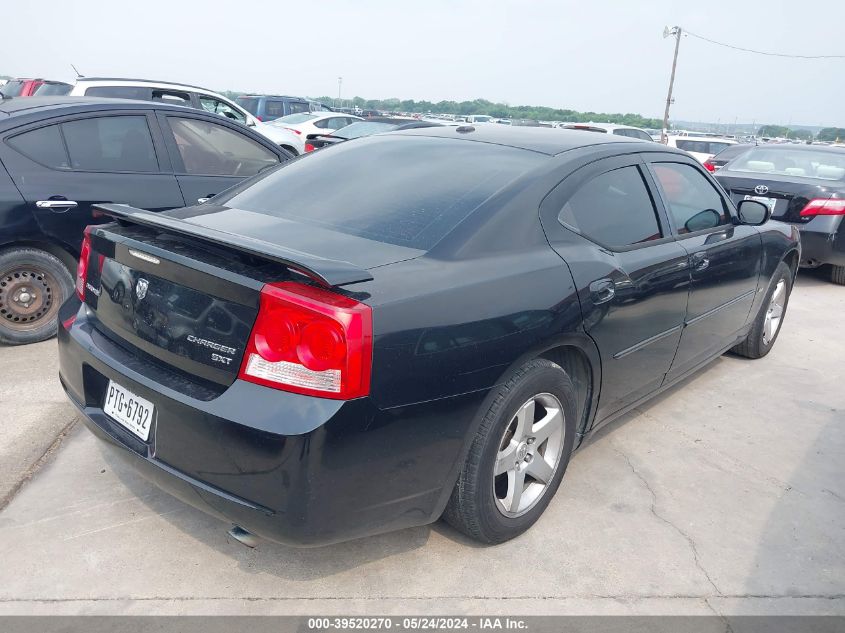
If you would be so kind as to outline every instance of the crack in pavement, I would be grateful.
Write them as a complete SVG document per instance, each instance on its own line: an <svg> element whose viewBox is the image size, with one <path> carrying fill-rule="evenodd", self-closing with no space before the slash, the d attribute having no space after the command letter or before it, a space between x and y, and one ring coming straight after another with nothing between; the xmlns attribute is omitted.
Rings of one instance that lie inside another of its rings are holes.
<svg viewBox="0 0 845 633"><path fill-rule="evenodd" d="M723 596L722 592L717 586L701 562L696 544L691 536L670 520L657 512L657 495L647 480L636 468L631 461L627 454L620 450L615 445L611 444L611 448L625 460L632 473L639 479L649 492L652 498L652 502L650 506L650 512L658 519L673 529L686 540L692 553L695 565L703 575L719 597Z"/></svg>
<svg viewBox="0 0 845 633"><path fill-rule="evenodd" d="M73 430L79 418L76 414L68 424L62 428L54 440L34 463L27 468L16 483L0 500L0 511L6 508L27 482L44 466L49 462L58 450L67 436Z"/></svg>

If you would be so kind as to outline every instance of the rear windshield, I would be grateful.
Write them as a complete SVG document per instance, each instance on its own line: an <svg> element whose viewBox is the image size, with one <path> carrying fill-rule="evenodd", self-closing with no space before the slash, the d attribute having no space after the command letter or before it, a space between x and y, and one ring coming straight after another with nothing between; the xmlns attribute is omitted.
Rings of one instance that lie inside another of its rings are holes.
<svg viewBox="0 0 845 633"><path fill-rule="evenodd" d="M0 91L4 96L9 97L14 97L19 96L23 90L25 83L24 81L11 80L4 85L0 87Z"/></svg>
<svg viewBox="0 0 845 633"><path fill-rule="evenodd" d="M732 171L741 171L813 178L824 180L845 180L845 151L819 151L799 149L777 149L760 146L750 150L730 163L727 168Z"/></svg>
<svg viewBox="0 0 845 633"><path fill-rule="evenodd" d="M252 184L215 199L217 203L396 245L428 250L495 192L520 175L549 159L545 155L524 150L478 142L422 137L387 136L369 138L341 144L290 163Z"/></svg>
<svg viewBox="0 0 845 633"><path fill-rule="evenodd" d="M258 114L259 99L254 97L238 97L235 102L251 114L255 116Z"/></svg>
<svg viewBox="0 0 845 633"><path fill-rule="evenodd" d="M67 95L70 91L72 86L64 83L44 83L36 89L34 96L50 96Z"/></svg>
<svg viewBox="0 0 845 633"><path fill-rule="evenodd" d="M340 138L347 139L357 138L383 132L394 130L401 124L399 123L365 121L359 121L334 131L332 135Z"/></svg>
<svg viewBox="0 0 845 633"><path fill-rule="evenodd" d="M321 115L308 113L297 113L281 117L273 121L274 124L299 124L316 118Z"/></svg>

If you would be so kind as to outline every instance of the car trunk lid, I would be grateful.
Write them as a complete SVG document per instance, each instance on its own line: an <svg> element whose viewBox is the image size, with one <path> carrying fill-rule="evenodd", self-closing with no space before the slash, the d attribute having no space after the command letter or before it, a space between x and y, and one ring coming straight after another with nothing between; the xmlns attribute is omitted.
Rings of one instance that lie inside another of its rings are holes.
<svg viewBox="0 0 845 633"><path fill-rule="evenodd" d="M818 198L826 199L833 196L828 183L821 183L814 179L795 177L780 177L776 180L757 176L750 176L739 173L729 172L721 169L715 177L729 194L735 205L745 199L757 199L772 208L772 219L795 223L803 223L811 219L800 215L802 210L810 200Z"/></svg>

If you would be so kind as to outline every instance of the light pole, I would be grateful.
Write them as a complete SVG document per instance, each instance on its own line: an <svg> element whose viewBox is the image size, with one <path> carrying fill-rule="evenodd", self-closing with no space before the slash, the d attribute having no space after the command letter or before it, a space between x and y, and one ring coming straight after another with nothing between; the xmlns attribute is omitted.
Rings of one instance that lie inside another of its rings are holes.
<svg viewBox="0 0 845 633"><path fill-rule="evenodd" d="M342 82L343 79L340 75L338 78L338 106L342 106L341 98L341 94Z"/></svg>
<svg viewBox="0 0 845 633"><path fill-rule="evenodd" d="M672 94L675 77L679 46L682 30L680 26L676 26L671 28L665 27L663 33L664 38L668 37L671 35L675 36L676 40L668 92L666 101L661 138L661 142L665 145L668 141L669 113L671 103L673 102Z"/></svg>

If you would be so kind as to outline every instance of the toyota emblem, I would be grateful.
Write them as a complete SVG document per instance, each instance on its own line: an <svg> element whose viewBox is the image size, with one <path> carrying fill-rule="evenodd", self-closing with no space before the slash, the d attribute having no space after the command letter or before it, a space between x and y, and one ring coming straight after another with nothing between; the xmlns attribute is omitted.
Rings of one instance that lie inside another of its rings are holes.
<svg viewBox="0 0 845 633"><path fill-rule="evenodd" d="M768 193L769 189L766 185L757 185L754 189L755 193L760 194L760 195Z"/></svg>

